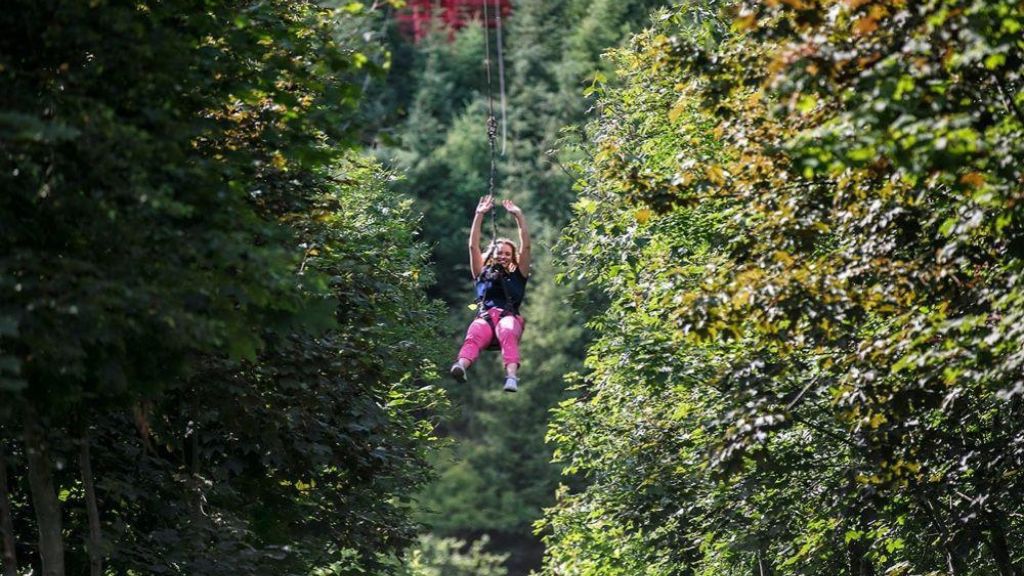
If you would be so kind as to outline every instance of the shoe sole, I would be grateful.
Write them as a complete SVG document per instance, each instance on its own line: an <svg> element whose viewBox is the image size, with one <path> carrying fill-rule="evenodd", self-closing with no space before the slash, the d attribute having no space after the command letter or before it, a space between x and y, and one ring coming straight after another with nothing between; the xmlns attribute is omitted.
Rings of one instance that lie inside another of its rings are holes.
<svg viewBox="0 0 1024 576"><path fill-rule="evenodd" d="M456 365L451 368L450 373L453 378L459 383L466 383L466 374L465 370L460 366Z"/></svg>
<svg viewBox="0 0 1024 576"><path fill-rule="evenodd" d="M503 389L506 393L507 392L513 393L517 391L517 386L511 386L505 385Z"/></svg>

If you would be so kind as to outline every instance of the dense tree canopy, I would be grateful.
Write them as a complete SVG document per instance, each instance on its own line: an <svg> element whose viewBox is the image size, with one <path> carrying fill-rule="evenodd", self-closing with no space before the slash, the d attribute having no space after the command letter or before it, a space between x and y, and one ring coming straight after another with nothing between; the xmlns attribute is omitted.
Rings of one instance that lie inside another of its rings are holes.
<svg viewBox="0 0 1024 576"><path fill-rule="evenodd" d="M5 570L28 565L42 573L310 574L379 573L416 535L407 510L409 494L427 479L426 451L433 441L432 424L424 419L442 399L429 383L440 311L423 293L431 278L414 231L418 217L387 186L393 175L355 155L361 86L385 61L380 41L364 34L382 17L353 3L337 7L306 2L54 2L14 2L0 14L0 177L2 373L3 491Z"/></svg>
<svg viewBox="0 0 1024 576"><path fill-rule="evenodd" d="M604 288L614 302L594 323L601 337L591 349L579 400L564 403L550 433L568 470L588 478L587 490L563 493L547 519L551 574L711 574L760 573L1019 574L1021 441L1019 267L1022 138L1021 9L1013 2L686 2L659 17L659 25L613 56L623 83L598 89L598 117L588 126L590 160L581 163L581 196L563 246L572 271Z"/></svg>

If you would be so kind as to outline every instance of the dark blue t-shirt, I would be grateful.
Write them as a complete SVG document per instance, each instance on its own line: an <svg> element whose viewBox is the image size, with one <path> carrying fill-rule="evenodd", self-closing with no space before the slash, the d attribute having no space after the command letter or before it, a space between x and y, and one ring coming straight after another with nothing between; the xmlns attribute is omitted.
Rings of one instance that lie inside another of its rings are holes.
<svg viewBox="0 0 1024 576"><path fill-rule="evenodd" d="M476 281L476 288L477 300L482 302L482 310L487 310L493 308L500 308L504 310L517 312L525 296L525 291L527 280L518 269L510 273L490 273L491 269L487 266ZM502 277L504 285L504 291L498 279ZM506 301L506 294L511 303Z"/></svg>

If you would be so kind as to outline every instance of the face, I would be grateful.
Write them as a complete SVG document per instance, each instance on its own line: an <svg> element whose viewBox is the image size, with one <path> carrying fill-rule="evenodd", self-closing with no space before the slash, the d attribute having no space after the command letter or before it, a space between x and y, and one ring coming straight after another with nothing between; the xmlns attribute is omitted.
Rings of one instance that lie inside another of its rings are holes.
<svg viewBox="0 0 1024 576"><path fill-rule="evenodd" d="M493 257L494 262L504 267L506 267L513 262L513 250L511 246L505 243L500 243Z"/></svg>

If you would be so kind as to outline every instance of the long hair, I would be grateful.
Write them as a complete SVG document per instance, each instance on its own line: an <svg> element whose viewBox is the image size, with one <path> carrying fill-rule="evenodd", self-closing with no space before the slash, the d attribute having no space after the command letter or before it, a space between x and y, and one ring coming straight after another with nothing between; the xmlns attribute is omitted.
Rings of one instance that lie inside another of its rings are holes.
<svg viewBox="0 0 1024 576"><path fill-rule="evenodd" d="M488 248L484 256L484 268L494 263L494 255L498 247L502 244L506 244L511 248L512 252L511 266L508 272L514 272L518 267L518 249L516 244L509 238L502 237L494 240Z"/></svg>

